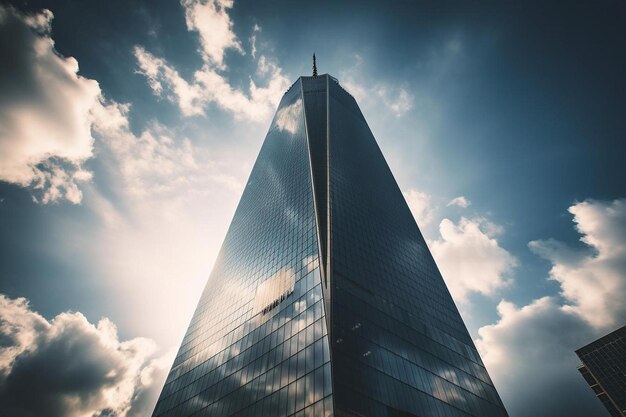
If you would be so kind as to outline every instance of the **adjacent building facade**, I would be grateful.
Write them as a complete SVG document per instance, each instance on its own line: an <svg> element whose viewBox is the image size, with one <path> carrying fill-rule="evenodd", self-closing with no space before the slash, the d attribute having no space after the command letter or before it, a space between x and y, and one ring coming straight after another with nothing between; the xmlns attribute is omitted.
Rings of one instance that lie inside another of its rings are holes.
<svg viewBox="0 0 626 417"><path fill-rule="evenodd" d="M152 416L165 417L200 416L334 416L427 417L508 416L396 182L354 98L341 87L335 78L325 75L299 78L283 97L246 186L216 262Z"/></svg>
<svg viewBox="0 0 626 417"><path fill-rule="evenodd" d="M612 416L617 417L626 416L626 325L617 330L575 351L582 363L578 369L587 382Z"/></svg>

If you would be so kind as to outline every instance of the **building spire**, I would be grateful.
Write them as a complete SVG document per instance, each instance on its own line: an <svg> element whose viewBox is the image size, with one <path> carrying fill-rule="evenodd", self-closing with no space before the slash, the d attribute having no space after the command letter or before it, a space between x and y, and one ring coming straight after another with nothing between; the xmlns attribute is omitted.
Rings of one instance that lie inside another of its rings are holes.
<svg viewBox="0 0 626 417"><path fill-rule="evenodd" d="M313 55L313 76L316 77L318 76L316 61L316 57L314 52Z"/></svg>

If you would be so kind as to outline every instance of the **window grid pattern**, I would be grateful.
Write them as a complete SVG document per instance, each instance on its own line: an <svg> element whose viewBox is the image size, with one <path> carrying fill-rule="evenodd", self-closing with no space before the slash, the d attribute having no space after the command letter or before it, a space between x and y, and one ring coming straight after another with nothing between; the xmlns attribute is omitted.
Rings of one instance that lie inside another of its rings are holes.
<svg viewBox="0 0 626 417"><path fill-rule="evenodd" d="M626 325L576 351L583 365L579 370L602 402L612 415L619 416L626 415Z"/></svg>
<svg viewBox="0 0 626 417"><path fill-rule="evenodd" d="M330 162L330 203L332 275L332 350L336 416L439 416L444 417L477 416L503 416L507 415L411 213L354 99L331 79L329 84Z"/></svg>
<svg viewBox="0 0 626 417"><path fill-rule="evenodd" d="M153 415L160 417L206 416L297 416L459 417L463 416L504 417L508 416L421 234L356 102L331 76L301 77L284 95L251 174L213 270L169 374ZM326 243L330 243L330 288L321 282L320 269L324 267Z"/></svg>
<svg viewBox="0 0 626 417"><path fill-rule="evenodd" d="M333 410L330 356L322 294L310 165L305 131L301 89L298 80L284 96L256 161L213 270L204 290L152 416L167 417L200 416L332 416ZM269 281L261 291L263 300L270 300L270 306L259 311L258 286ZM273 287L281 292L273 298L271 292Z"/></svg>

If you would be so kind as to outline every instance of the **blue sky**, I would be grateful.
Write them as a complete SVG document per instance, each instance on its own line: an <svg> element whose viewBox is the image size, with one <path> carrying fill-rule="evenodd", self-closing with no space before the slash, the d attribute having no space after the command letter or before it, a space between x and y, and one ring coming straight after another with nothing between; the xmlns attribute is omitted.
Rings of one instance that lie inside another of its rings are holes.
<svg viewBox="0 0 626 417"><path fill-rule="evenodd" d="M0 278L2 334L7 341L0 350L0 365L6 388L0 398L11 398L14 410L55 410L56 415L83 415L109 409L128 416L148 414L206 280L278 101L291 82L311 71L310 55L316 51L320 71L332 74L355 96L401 187L512 417L557 415L588 416L604 412L576 370L575 349L626 322L626 183L624 179L626 82L626 6L618 1L564 4L405 2L385 6L379 2L274 2L138 1L125 2L17 1L0 9ZM37 356L43 360L77 342L91 353L67 358L94 381L93 388L54 389L54 382L40 386L42 403L20 403L19 377ZM78 406L69 406L67 399L80 399Z"/></svg>

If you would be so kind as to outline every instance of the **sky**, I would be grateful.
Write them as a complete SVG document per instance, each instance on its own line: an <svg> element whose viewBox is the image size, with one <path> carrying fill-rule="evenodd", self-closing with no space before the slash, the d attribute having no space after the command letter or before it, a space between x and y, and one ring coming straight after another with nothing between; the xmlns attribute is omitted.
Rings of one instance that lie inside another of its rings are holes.
<svg viewBox="0 0 626 417"><path fill-rule="evenodd" d="M316 52L320 73L330 73L356 98L407 200L511 417L608 416L578 372L574 350L626 323L626 117L626 4L620 1L572 2L316 2L201 0L17 1L0 3L0 407L15 416L149 416L211 268L281 95L299 76L311 74L311 54Z"/></svg>

